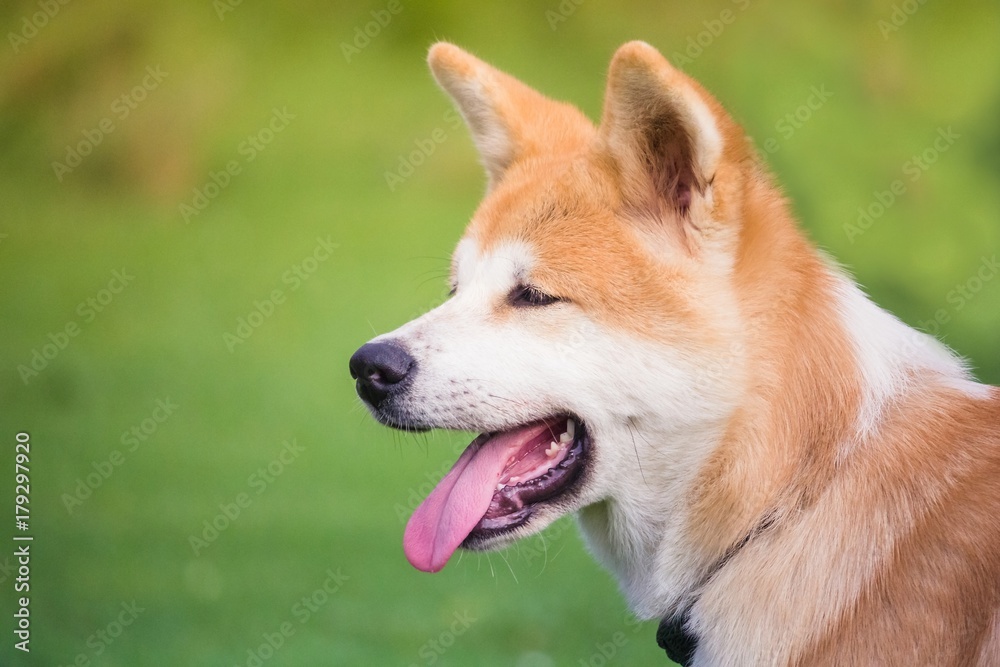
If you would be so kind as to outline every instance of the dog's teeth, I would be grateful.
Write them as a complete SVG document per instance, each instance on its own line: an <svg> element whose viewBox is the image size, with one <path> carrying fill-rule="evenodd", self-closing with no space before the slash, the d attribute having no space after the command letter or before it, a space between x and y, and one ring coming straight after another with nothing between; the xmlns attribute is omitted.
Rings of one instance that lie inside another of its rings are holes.
<svg viewBox="0 0 1000 667"><path fill-rule="evenodd" d="M504 489L505 488L505 484L501 483L498 483L497 486L497 490L499 491Z"/></svg>
<svg viewBox="0 0 1000 667"><path fill-rule="evenodd" d="M549 444L551 445L545 450L545 453L548 458L552 458L556 456L560 449L560 444L554 441Z"/></svg>
<svg viewBox="0 0 1000 667"><path fill-rule="evenodd" d="M518 476L514 476L509 479L510 484L516 484L520 481L520 477Z"/></svg>
<svg viewBox="0 0 1000 667"><path fill-rule="evenodd" d="M575 437L575 421L572 419L567 419L566 432L562 435L568 435L568 439L567 442L573 440Z"/></svg>
<svg viewBox="0 0 1000 667"><path fill-rule="evenodd" d="M560 435L559 439L560 443L564 444L569 442L573 439L569 432L564 432Z"/></svg>

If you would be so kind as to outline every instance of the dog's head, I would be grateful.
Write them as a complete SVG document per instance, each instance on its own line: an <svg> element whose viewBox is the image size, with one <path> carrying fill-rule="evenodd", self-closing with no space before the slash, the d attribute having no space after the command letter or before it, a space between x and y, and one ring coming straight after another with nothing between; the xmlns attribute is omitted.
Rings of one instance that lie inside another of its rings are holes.
<svg viewBox="0 0 1000 667"><path fill-rule="evenodd" d="M429 55L431 71L464 116L488 173L488 192L452 256L451 299L425 315L362 346L349 363L361 397L381 423L408 431L440 428L482 431L411 519L404 540L409 561L420 570L439 571L457 547L494 548L540 530L565 513L606 501L666 520L644 479L666 486L687 480L730 416L743 373L741 323L734 296L733 278L746 231L741 223L747 182L759 176L743 133L706 92L644 42L623 45L610 64L603 117L598 128L570 105L557 103L449 43L435 44Z"/></svg>

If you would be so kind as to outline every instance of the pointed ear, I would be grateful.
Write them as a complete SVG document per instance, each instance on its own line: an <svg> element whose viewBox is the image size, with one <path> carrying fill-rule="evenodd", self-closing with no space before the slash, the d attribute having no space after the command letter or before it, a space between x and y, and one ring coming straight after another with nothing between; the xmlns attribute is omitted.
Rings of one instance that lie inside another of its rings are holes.
<svg viewBox="0 0 1000 667"><path fill-rule="evenodd" d="M445 42L438 42L431 47L428 57L429 66L437 82L451 97L465 120L488 174L490 188L500 181L505 171L520 158L544 151L550 153L584 146L594 133L593 125L575 108L549 99L516 79L494 68L456 46Z"/></svg>
<svg viewBox="0 0 1000 667"><path fill-rule="evenodd" d="M717 115L712 110L719 107L695 82L669 64L657 50L645 43L636 41L625 44L615 53L610 66L600 133L605 145L623 173L622 182L633 188L624 194L633 204L660 212L664 207L686 216L695 197L701 196L713 179L722 154L723 142Z"/></svg>

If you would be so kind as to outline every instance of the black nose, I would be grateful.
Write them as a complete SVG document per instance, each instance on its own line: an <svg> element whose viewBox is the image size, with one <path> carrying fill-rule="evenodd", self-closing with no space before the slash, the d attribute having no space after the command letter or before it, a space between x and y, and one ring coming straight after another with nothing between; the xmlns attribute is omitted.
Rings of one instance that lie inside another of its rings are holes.
<svg viewBox="0 0 1000 667"><path fill-rule="evenodd" d="M390 342L366 343L354 353L349 362L351 376L357 380L356 389L361 398L376 408L385 400L394 389L398 388L414 366L415 361L400 345Z"/></svg>

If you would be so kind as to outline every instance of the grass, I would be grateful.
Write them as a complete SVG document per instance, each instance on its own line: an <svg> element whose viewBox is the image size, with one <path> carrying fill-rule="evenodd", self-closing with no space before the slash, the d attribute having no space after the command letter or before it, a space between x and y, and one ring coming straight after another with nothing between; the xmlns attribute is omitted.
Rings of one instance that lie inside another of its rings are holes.
<svg viewBox="0 0 1000 667"><path fill-rule="evenodd" d="M264 665L416 664L598 665L612 647L614 664L663 664L651 623L634 625L611 578L588 557L569 519L503 555L466 555L436 576L421 575L405 564L400 545L404 517L430 476L452 462L468 435L401 436L379 427L359 408L345 362L356 346L440 301L449 252L480 196L483 180L465 130L448 123L448 104L425 72L424 50L436 37L458 41L558 98L575 100L593 118L599 114L603 71L616 44L643 37L670 55L732 3L670 8L638 1L616 9L586 2L551 31L542 6L526 3L483 8L408 5L348 64L339 47L383 5L296 3L274 8L242 4L220 21L209 3L158 4L136 1L103 8L68 5L22 51L0 54L0 281L0 406L0 426L8 442L22 428L32 436L32 653L29 660L11 647L8 619L0 655L2 664L70 665L79 655L99 665L241 665L287 621L294 628ZM1000 47L991 33L996 7L941 8L929 3L885 40L876 26L893 4L825 10L785 2L781 7L750 6L689 65L759 140L778 137L781 149L768 156L813 238L851 268L877 300L915 325L945 311L939 334L970 359L984 380L999 381L1000 281L986 282L959 308L949 294L1000 248L998 213ZM50 165L111 111L111 102L138 83L146 66L159 63L170 75L60 183ZM843 229L948 125L961 136L853 243ZM178 209L233 159L242 169L187 225ZM26 384L17 370L71 321L81 332ZM391 192L384 175L439 127L447 138ZM196 556L189 540L243 492L252 502ZM223 338L278 288L285 300L230 353ZM118 449L125 460L70 514L63 498ZM787 138L776 125L820 84L834 94ZM77 309L123 268L136 277L89 322ZM250 163L239 146L266 126L274 108L296 116ZM338 246L296 290L281 278L327 237ZM132 452L121 435L152 417L159 398L179 406ZM305 448L258 492L248 478L276 460L286 439ZM144 611L108 644L98 636L132 600ZM13 3L1 15L14 30L35 5ZM320 604L328 570L347 579ZM317 606L304 623L295 609L305 595ZM472 622L453 633L456 614Z"/></svg>

